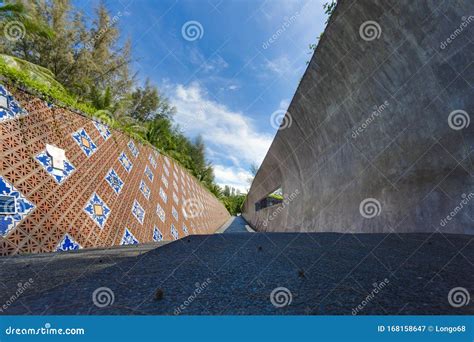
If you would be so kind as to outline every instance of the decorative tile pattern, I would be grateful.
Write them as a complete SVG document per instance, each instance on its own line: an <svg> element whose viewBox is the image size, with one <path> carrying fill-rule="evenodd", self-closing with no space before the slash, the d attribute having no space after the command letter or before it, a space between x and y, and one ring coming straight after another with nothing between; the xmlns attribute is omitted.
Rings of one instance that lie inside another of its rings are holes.
<svg viewBox="0 0 474 342"><path fill-rule="evenodd" d="M63 238L59 243L57 246L56 251L68 251L77 250L81 248L81 247L70 235L66 233Z"/></svg>
<svg viewBox="0 0 474 342"><path fill-rule="evenodd" d="M170 230L172 237L173 235L174 240L177 240L179 238L179 234L177 230L174 225L175 224L171 224Z"/></svg>
<svg viewBox="0 0 474 342"><path fill-rule="evenodd" d="M111 133L108 127L105 125L101 123L94 121L93 120L94 125L104 140L106 141L110 138L111 134Z"/></svg>
<svg viewBox="0 0 474 342"><path fill-rule="evenodd" d="M121 191L123 187L124 183L113 168L111 168L107 174L105 178L108 184L109 184L116 194L120 194Z"/></svg>
<svg viewBox="0 0 474 342"><path fill-rule="evenodd" d="M120 245L128 245L137 244L139 243L138 239L136 239L134 235L130 232L128 228L125 228L125 230L121 240Z"/></svg>
<svg viewBox="0 0 474 342"><path fill-rule="evenodd" d="M177 222L179 220L179 216L177 211L175 207L173 205L172 210L172 215Z"/></svg>
<svg viewBox="0 0 474 342"><path fill-rule="evenodd" d="M161 198L166 205L167 202L167 195L165 191L164 192L163 188L160 187L159 194Z"/></svg>
<svg viewBox="0 0 474 342"><path fill-rule="evenodd" d="M156 169L157 165L157 163L155 159L151 153L149 156L149 161L153 168L154 169Z"/></svg>
<svg viewBox="0 0 474 342"><path fill-rule="evenodd" d="M58 169L53 167L52 158L44 151L35 156L35 158L48 174L53 177L54 180L59 184L63 183L75 170L75 168L66 158L64 161L64 165L63 170Z"/></svg>
<svg viewBox="0 0 474 342"><path fill-rule="evenodd" d="M182 224L182 229L185 235L185 236L189 235L188 229L185 223Z"/></svg>
<svg viewBox="0 0 474 342"><path fill-rule="evenodd" d="M128 144L126 145L128 146L130 151L135 158L137 158L139 154L139 150L138 149L133 141L134 140L130 140Z"/></svg>
<svg viewBox="0 0 474 342"><path fill-rule="evenodd" d="M28 114L15 100L13 97L4 86L0 85L0 122L16 118L20 116Z"/></svg>
<svg viewBox="0 0 474 342"><path fill-rule="evenodd" d="M95 223L101 228L103 228L107 219L109 216L111 211L109 207L105 203L97 194L98 193L93 193L92 197L89 200L84 208L84 210Z"/></svg>
<svg viewBox="0 0 474 342"><path fill-rule="evenodd" d="M150 242L156 239L173 240L184 236L183 224L188 227L200 226L196 233L210 233L228 218L221 203L202 188L199 182L192 177L185 196L181 176L190 177L181 166L151 147L133 141L132 150L139 152L136 166L129 148L130 138L122 132L98 125L88 118L51 103L39 99L18 89L13 89L15 100L7 101L5 88L0 88L0 107L9 107L0 109L0 164L2 181L0 185L0 210L0 255L24 253L53 252L59 250L73 250L78 248L107 247L120 244L126 227L139 242ZM58 135L72 138L66 142L68 152L64 171L58 172L62 165L55 165L58 170L52 170L50 156L55 150L41 151L43 143L58 143ZM180 201L189 197L198 198L206 204L207 211L199 218L184 218ZM164 176L163 184L152 185L143 174L146 164L153 175L160 179ZM149 200L142 199L139 188L142 179L149 190ZM179 200L178 205L173 201L167 203L168 197L173 197L173 191ZM180 188L172 188L173 177ZM179 215L172 217L172 205ZM136 199L139 204L132 213L132 208ZM19 104L29 111L21 111ZM52 130L55 120L57 129ZM170 223L176 228L171 231ZM78 152L77 143L82 150ZM155 232L155 225L159 232Z"/></svg>
<svg viewBox="0 0 474 342"><path fill-rule="evenodd" d="M178 197L174 191L172 194L173 200L177 206L179 203L179 201Z"/></svg>
<svg viewBox="0 0 474 342"><path fill-rule="evenodd" d="M161 177L162 183L166 186L164 187L168 188L168 181L164 175L162 175L162 179Z"/></svg>
<svg viewBox="0 0 474 342"><path fill-rule="evenodd" d="M156 212L160 219L164 224L166 216L164 209L160 206L159 202L157 205Z"/></svg>
<svg viewBox="0 0 474 342"><path fill-rule="evenodd" d="M141 206L137 200L134 200L132 208L132 212L136 219L143 225L143 224L145 217L145 211L142 206Z"/></svg>
<svg viewBox="0 0 474 342"><path fill-rule="evenodd" d="M151 170L148 166L149 165L146 165L144 173L145 173L145 174L152 183L153 181L154 176L152 171Z"/></svg>
<svg viewBox="0 0 474 342"><path fill-rule="evenodd" d="M32 212L35 206L12 185L4 177L0 176L0 235L5 236L13 229L28 215Z"/></svg>
<svg viewBox="0 0 474 342"><path fill-rule="evenodd" d="M162 241L163 241L163 236L160 230L155 226L154 227L153 235L153 239L155 242Z"/></svg>
<svg viewBox="0 0 474 342"><path fill-rule="evenodd" d="M132 169L133 165L128 158L124 152L122 152L119 157L119 160L122 165L125 169L129 174Z"/></svg>
<svg viewBox="0 0 474 342"><path fill-rule="evenodd" d="M147 200L151 199L150 198L150 196L151 192L150 189L143 180L141 180L139 188L142 193Z"/></svg>
<svg viewBox="0 0 474 342"><path fill-rule="evenodd" d="M72 135L73 138L80 147L87 157L90 157L97 149L97 147L87 133L84 128L81 128L81 129L74 133Z"/></svg>

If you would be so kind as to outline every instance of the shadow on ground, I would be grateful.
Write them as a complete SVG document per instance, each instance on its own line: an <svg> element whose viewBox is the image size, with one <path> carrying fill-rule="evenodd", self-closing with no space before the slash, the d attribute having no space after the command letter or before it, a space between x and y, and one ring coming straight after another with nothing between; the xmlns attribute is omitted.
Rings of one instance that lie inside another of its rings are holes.
<svg viewBox="0 0 474 342"><path fill-rule="evenodd" d="M225 234L191 236L160 247L152 245L53 254L9 257L1 260L1 278L3 286L0 296L0 303L10 304L3 308L3 314L218 314L338 314L351 315L356 307L363 306L357 314L474 314L472 302L456 309L448 303L448 293L452 288L463 287L472 293L474 289L474 250L471 236L431 234L340 234L332 233L231 233ZM100 287L108 287L113 293L113 304L109 298L105 307L99 307L93 303L93 292ZM276 287L285 287L291 293L290 297L272 298L278 304L290 302L280 308L272 304L271 293ZM26 283L30 277L34 282L17 299L11 300L20 283ZM372 299L367 297L381 281L387 283Z"/></svg>

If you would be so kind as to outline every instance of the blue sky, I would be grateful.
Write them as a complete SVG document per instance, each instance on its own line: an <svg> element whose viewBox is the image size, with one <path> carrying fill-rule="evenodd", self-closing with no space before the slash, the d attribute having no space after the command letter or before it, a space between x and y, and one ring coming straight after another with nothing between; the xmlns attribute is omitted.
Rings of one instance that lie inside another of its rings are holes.
<svg viewBox="0 0 474 342"><path fill-rule="evenodd" d="M306 67L306 61L310 59L308 44L313 43L324 29L326 18L322 6L324 0L263 1L251 0L198 0L190 1L162 0L158 1L132 0L104 1L112 16L116 15L123 39L132 38L133 68L140 80L150 78L177 108L175 120L190 139L201 133L207 147L207 156L214 166L217 184L227 184L244 191L248 188L249 166L253 163L260 165L276 132L270 121L272 113L286 110ZM87 17L91 16L99 0L76 1L72 3L82 9Z"/></svg>

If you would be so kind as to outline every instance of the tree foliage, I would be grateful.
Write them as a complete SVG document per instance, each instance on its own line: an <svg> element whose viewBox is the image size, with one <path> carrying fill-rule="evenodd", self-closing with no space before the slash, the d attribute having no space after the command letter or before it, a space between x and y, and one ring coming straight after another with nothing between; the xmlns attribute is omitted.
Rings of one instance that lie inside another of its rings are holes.
<svg viewBox="0 0 474 342"><path fill-rule="evenodd" d="M87 20L82 12L74 8L69 0L60 0L50 1L34 0L29 2L14 1L0 7L0 22L3 27L8 21L16 20L22 23L26 30L25 35L19 40L9 40L4 36L0 38L0 63L0 70L4 76L11 77L67 104L94 115L135 137L147 141L182 164L217 197L221 197L221 190L214 182L213 166L206 160L204 142L200 136L193 141L187 138L173 122L173 116L176 110L148 79L141 85L137 83L136 76L131 71L131 40L127 40L123 45L119 44L120 33L117 24L123 14L119 12L112 15L102 2L95 10L93 20Z"/></svg>
<svg viewBox="0 0 474 342"><path fill-rule="evenodd" d="M237 190L233 187L225 186L222 191L222 195L221 199L229 213L234 216L242 212L242 206L245 200L246 196L245 194L241 194L239 190Z"/></svg>

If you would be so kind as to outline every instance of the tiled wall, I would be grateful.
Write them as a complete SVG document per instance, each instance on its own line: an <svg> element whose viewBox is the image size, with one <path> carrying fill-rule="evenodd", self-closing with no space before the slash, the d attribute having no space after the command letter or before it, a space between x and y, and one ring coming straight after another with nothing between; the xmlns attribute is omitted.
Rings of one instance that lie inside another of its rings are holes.
<svg viewBox="0 0 474 342"><path fill-rule="evenodd" d="M51 105L32 95L17 89L7 89L1 85L0 90L0 188L0 254L34 253L178 239L190 234L212 234L230 217L223 205L196 180L174 161L150 147L134 141L124 134L71 111ZM66 156L63 171L52 167L50 157L45 150L47 143L65 150Z"/></svg>

